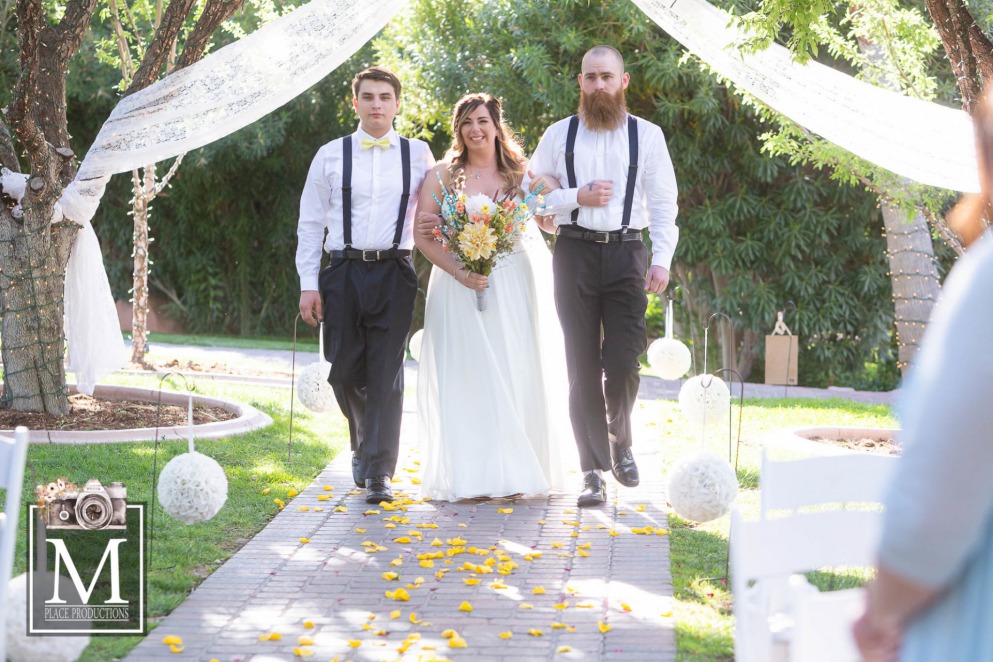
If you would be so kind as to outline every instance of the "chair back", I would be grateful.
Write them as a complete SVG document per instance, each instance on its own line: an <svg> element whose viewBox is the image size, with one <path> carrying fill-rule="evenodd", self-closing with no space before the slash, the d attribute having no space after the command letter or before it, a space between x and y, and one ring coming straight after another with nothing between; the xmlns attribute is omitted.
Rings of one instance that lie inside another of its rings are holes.
<svg viewBox="0 0 993 662"><path fill-rule="evenodd" d="M821 504L847 502L866 502L881 503L898 459L897 457L879 454L859 453L785 461L771 461L763 449L760 478L762 518L766 518L771 510L782 509L794 510L801 507Z"/></svg>
<svg viewBox="0 0 993 662"><path fill-rule="evenodd" d="M28 445L28 429L22 426L15 429L14 439L0 437L0 488L6 491L6 503L4 512L0 514L0 661L6 660L6 644L5 611L2 607L7 604L7 592L13 566L14 552L18 529L18 517L21 504L21 496L23 488L23 477Z"/></svg>

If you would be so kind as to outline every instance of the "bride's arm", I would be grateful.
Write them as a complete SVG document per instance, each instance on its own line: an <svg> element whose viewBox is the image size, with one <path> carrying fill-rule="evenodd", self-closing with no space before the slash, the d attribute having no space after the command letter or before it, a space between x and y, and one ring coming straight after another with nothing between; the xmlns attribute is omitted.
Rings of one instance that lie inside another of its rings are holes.
<svg viewBox="0 0 993 662"><path fill-rule="evenodd" d="M437 267L451 275L461 284L470 289L481 291L486 288L487 277L466 271L451 254L444 251L441 243L434 238L433 229L441 225L440 207L435 198L441 199L443 194L441 181L439 181L439 175L445 180L449 179L448 168L443 164L439 164L428 173L419 193L414 239L416 248Z"/></svg>
<svg viewBox="0 0 993 662"><path fill-rule="evenodd" d="M522 187L525 191L536 189L540 184L541 188L538 194L543 196L555 190L561 188L560 182L553 176L549 175L533 176L529 170L524 179ZM551 215L544 216L536 215L534 218L536 224L543 232L555 235L557 230L554 220L555 216Z"/></svg>

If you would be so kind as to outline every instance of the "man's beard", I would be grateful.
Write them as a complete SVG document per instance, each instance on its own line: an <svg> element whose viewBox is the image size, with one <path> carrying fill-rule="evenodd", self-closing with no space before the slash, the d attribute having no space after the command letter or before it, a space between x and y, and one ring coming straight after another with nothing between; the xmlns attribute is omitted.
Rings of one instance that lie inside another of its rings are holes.
<svg viewBox="0 0 993 662"><path fill-rule="evenodd" d="M625 120L627 115L626 104L623 87L612 96L603 90L588 94L581 90L580 104L578 113L587 128L594 131L609 131L620 127Z"/></svg>

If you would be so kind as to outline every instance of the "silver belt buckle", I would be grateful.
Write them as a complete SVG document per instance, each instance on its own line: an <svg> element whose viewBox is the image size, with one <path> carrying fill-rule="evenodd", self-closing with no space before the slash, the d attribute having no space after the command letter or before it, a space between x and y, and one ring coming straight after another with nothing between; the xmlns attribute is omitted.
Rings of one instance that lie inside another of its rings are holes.
<svg viewBox="0 0 993 662"><path fill-rule="evenodd" d="M610 242L610 236L609 232L602 231L592 233L595 235L593 241L596 243L600 243L605 244Z"/></svg>
<svg viewBox="0 0 993 662"><path fill-rule="evenodd" d="M381 251L377 250L370 250L362 249L362 260L366 262L379 261L379 255Z"/></svg>

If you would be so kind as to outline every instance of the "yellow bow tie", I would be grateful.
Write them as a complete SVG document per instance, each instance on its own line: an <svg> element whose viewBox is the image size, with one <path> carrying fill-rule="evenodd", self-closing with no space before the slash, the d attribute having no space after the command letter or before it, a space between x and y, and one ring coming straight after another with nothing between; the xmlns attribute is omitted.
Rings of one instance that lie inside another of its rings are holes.
<svg viewBox="0 0 993 662"><path fill-rule="evenodd" d="M377 139L362 139L361 144L362 150L367 150L375 147L379 147L385 150L390 149L390 142L389 138L384 136L384 137Z"/></svg>

